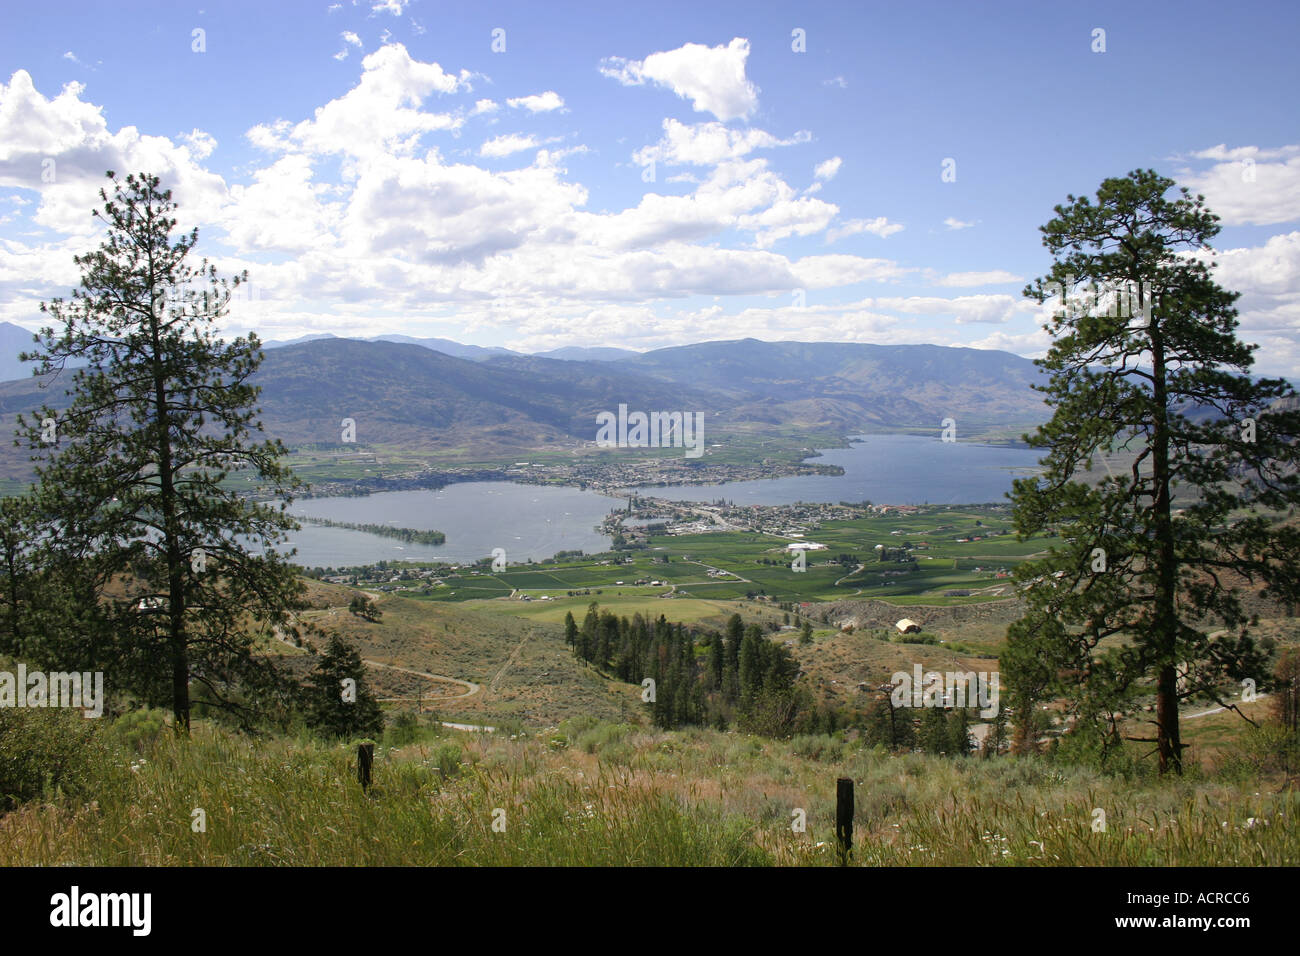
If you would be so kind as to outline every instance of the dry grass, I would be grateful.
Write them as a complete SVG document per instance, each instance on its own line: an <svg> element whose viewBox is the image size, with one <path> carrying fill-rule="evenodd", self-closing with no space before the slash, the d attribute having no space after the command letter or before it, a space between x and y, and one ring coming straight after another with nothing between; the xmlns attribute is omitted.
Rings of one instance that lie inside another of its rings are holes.
<svg viewBox="0 0 1300 956"><path fill-rule="evenodd" d="M776 741L710 731L650 732L635 727L578 720L541 734L455 735L396 748L378 747L373 787L365 794L355 780L350 749L294 740L250 740L204 725L185 743L164 735L143 760L121 753L105 768L94 800L50 796L0 818L0 859L13 864L148 865L795 865L832 863L835 778L846 775L857 781L855 863L871 865L1295 865L1300 859L1299 797L1268 775L1219 781L1122 779L1042 759L948 760L917 755L891 756L828 736ZM807 832L795 833L791 825L797 810L806 813ZM206 832L193 831L194 810L206 811ZM1105 832L1094 830L1097 809L1105 812Z"/></svg>

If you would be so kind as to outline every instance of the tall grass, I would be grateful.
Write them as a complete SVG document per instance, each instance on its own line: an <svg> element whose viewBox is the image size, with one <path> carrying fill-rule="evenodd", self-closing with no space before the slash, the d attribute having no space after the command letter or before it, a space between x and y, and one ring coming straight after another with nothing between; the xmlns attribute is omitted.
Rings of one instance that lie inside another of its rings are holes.
<svg viewBox="0 0 1300 956"><path fill-rule="evenodd" d="M353 749L300 739L250 739L201 723L187 742L165 733L145 743L133 734L128 745L108 731L94 755L94 789L44 793L0 818L0 861L29 865L804 865L833 864L835 779L846 775L857 781L854 862L863 865L1294 865L1300 858L1297 794L1261 776L1229 782L1126 780L1035 758L982 760L892 755L834 737L807 737L785 742L700 730L669 733L577 720L556 733L504 735L464 734L376 750L372 787L365 793L356 781ZM806 813L806 833L792 830L796 810Z"/></svg>

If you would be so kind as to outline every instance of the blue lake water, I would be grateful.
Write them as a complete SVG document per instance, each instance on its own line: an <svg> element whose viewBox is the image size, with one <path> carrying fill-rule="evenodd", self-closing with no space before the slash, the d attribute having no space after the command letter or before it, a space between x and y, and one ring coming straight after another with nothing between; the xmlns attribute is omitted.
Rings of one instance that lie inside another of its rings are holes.
<svg viewBox="0 0 1300 956"><path fill-rule="evenodd" d="M460 483L440 489L388 492L359 497L305 499L294 503L290 514L445 532L447 539L442 546L421 545L357 531L304 524L301 531L291 533L289 546L298 547L294 562L310 567L370 564L382 560L441 560L456 563L472 562L491 555L494 548L504 548L508 561L540 560L564 549L596 553L609 549L610 539L594 531L606 514L625 505L625 500L575 488L530 485L496 481ZM1013 478L1036 473L1039 450L968 443L945 443L933 437L878 434L844 449L827 450L816 462L842 465L843 476L803 476L696 486L643 487L635 490L640 494L682 501L711 501L722 497L740 504L785 504L797 502L871 501L878 504L966 504L1003 501Z"/></svg>
<svg viewBox="0 0 1300 956"><path fill-rule="evenodd" d="M385 560L472 562L491 555L494 548L503 548L509 562L550 557L558 551L580 549L589 553L608 551L610 539L594 531L607 513L626 504L624 500L574 488L541 486L496 481L459 483L438 489L386 492L363 497L317 498L295 501L289 510L296 517L307 515L341 521L443 531L447 542L439 546L418 544L358 531L302 523L302 530L289 534L289 545L299 549L294 561L307 567L360 565Z"/></svg>
<svg viewBox="0 0 1300 956"><path fill-rule="evenodd" d="M965 504L1002 502L1014 478L1030 476L1039 470L1038 460L1045 452L1021 447L942 441L936 437L905 435L871 435L845 449L829 449L811 463L841 465L846 473L839 476L799 476L698 486L645 486L635 489L636 493L679 501L711 501L723 498L738 504L767 504L860 502L867 499L877 504Z"/></svg>

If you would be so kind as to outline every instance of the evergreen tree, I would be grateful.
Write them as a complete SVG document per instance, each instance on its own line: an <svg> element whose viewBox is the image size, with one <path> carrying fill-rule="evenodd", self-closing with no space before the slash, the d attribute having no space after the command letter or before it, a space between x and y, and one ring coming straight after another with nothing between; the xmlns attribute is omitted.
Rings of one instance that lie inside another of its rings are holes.
<svg viewBox="0 0 1300 956"><path fill-rule="evenodd" d="M0 498L0 611L0 656L34 656L35 648L29 648L27 638L35 635L32 618L35 597L45 589L38 583L39 573L33 544L38 538L38 517L32 498L27 496Z"/></svg>
<svg viewBox="0 0 1300 956"><path fill-rule="evenodd" d="M738 673L739 669L740 649L744 634L744 622L738 613L734 613L727 621L725 633L725 646L728 666Z"/></svg>
<svg viewBox="0 0 1300 956"><path fill-rule="evenodd" d="M1008 715L1005 708L999 708L998 712L994 719L983 741L981 749L981 756L988 757L999 755L1008 745Z"/></svg>
<svg viewBox="0 0 1300 956"><path fill-rule="evenodd" d="M862 728L868 742L883 745L894 751L910 751L915 744L916 737L915 732L914 712L912 708L895 706L891 693L887 692L873 697L864 716Z"/></svg>
<svg viewBox="0 0 1300 956"><path fill-rule="evenodd" d="M307 689L308 721L312 727L327 735L347 738L377 736L383 732L383 713L368 687L359 651L336 635L331 637L328 645L309 680Z"/></svg>
<svg viewBox="0 0 1300 956"><path fill-rule="evenodd" d="M1300 648L1288 647L1282 650L1274 671L1273 701L1272 705L1275 718L1286 733L1293 736L1300 735Z"/></svg>
<svg viewBox="0 0 1300 956"><path fill-rule="evenodd" d="M256 336L221 342L211 330L246 274L228 283L205 260L195 269L188 259L197 242L197 229L172 241L176 205L155 175L128 175L123 183L111 171L112 195L101 189L106 238L98 249L74 259L83 274L70 302L57 298L40 308L63 327L41 329L33 352L23 354L43 377L79 365L70 375L70 404L60 411L44 406L32 422L19 415L19 433L30 445L39 483L32 502L48 534L40 546L42 564L58 587L44 589L39 655L68 667L105 670L113 686L134 692L151 704L170 703L178 731L189 728L191 680L202 684L212 704L247 711L246 701L287 690L265 659L252 655L249 622L297 636L290 614L301 607L303 587L275 548L296 525L284 511L299 483L279 461L286 450L276 441L255 442L258 389L248 383L263 357ZM275 508L238 495L224 483L232 468L256 479L260 491L285 503ZM259 686L257 695L232 692L240 683Z"/></svg>
<svg viewBox="0 0 1300 956"><path fill-rule="evenodd" d="M365 595L358 594L353 596L349 603L348 610L353 614L373 622L379 620L382 616L382 612L376 606L371 598Z"/></svg>
<svg viewBox="0 0 1300 956"><path fill-rule="evenodd" d="M717 691L722 687L725 658L725 653L721 634L715 633L709 636L709 658L710 688Z"/></svg>
<svg viewBox="0 0 1300 956"><path fill-rule="evenodd" d="M1300 528L1279 524L1276 516L1300 503L1300 419L1294 390L1282 379L1251 379L1254 347L1237 340L1236 298L1213 281L1206 260L1219 220L1186 191L1167 199L1174 182L1148 170L1102 182L1095 202L1072 195L1043 230L1045 246L1057 257L1049 274L1024 291L1041 303L1071 297L1050 321L1054 342L1040 365L1052 375L1044 387L1054 416L1026 441L1047 451L1043 475L1014 482L1014 519L1022 538L1059 527L1061 541L1044 558L1019 565L1015 576L1027 600L1028 613L1010 629L1003 663L1016 712L1028 714L1037 700L1066 697L1076 718L1108 724L1107 738L1117 738L1115 713L1130 708L1136 694L1155 693L1154 737L1135 738L1155 743L1161 772L1182 770L1179 701L1198 696L1233 707L1225 692L1245 678L1266 681L1265 658L1247 631L1251 618L1240 603L1238 578L1265 584L1265 595L1293 604L1300 591ZM1115 449L1135 454L1132 466L1091 486L1079 480L1081 470Z"/></svg>
<svg viewBox="0 0 1300 956"><path fill-rule="evenodd" d="M766 642L762 635L761 630L757 625L750 625L744 632L739 653L739 690L742 709L752 704L762 686L763 670L763 646Z"/></svg>
<svg viewBox="0 0 1300 956"><path fill-rule="evenodd" d="M959 707L954 709L948 714L949 736L948 754L964 756L970 753L972 748L972 741L970 729L970 715L968 709Z"/></svg>
<svg viewBox="0 0 1300 956"><path fill-rule="evenodd" d="M633 670L628 679L634 683L640 683L646 674L646 655L650 640L650 628L646 619L639 611L634 617L629 628L629 634L631 641L631 651L633 659Z"/></svg>
<svg viewBox="0 0 1300 956"><path fill-rule="evenodd" d="M607 610L601 612L598 620L596 649L594 663L599 667L603 669L608 667L619 638L619 621L616 615Z"/></svg>
<svg viewBox="0 0 1300 956"><path fill-rule="evenodd" d="M583 624L579 633L577 649L580 658L589 663L593 660L596 654L597 638L597 633L599 622L599 612L598 603L593 600L589 605Z"/></svg>
<svg viewBox="0 0 1300 956"><path fill-rule="evenodd" d="M927 707L922 710L918 737L920 746L924 752L935 755L950 753L951 743L948 721L944 710L937 707Z"/></svg>

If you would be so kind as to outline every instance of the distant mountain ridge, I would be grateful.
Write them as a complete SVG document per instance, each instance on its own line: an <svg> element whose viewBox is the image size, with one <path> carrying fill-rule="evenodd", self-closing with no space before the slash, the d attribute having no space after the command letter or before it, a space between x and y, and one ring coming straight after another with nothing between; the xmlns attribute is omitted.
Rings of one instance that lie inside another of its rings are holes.
<svg viewBox="0 0 1300 956"><path fill-rule="evenodd" d="M1030 426L1048 417L1041 395L1029 387L1043 377L1032 362L1009 353L926 345L906 346L835 343L764 342L754 339L702 343L616 357L599 353L587 359L524 355L503 350L470 358L450 355L425 343L356 340L327 336L267 349L254 381L262 387L261 403L266 431L289 445L339 442L342 418L355 419L358 442L431 449L527 449L594 440L597 412L618 410L701 412L712 435L727 428L825 430L847 434L879 428L939 428L944 418L955 418L960 436L998 427ZM12 414L48 402L57 407L65 401L58 383L28 379L0 384L0 422L12 428Z"/></svg>
<svg viewBox="0 0 1300 956"><path fill-rule="evenodd" d="M267 430L288 443L337 442L342 417L357 421L357 441L456 447L477 443L523 448L594 435L596 413L628 400L653 409L683 409L711 401L708 393L611 367L609 363L583 363L511 354L473 361L408 343L328 339L270 350L253 381L263 388L261 399Z"/></svg>
<svg viewBox="0 0 1300 956"><path fill-rule="evenodd" d="M31 365L18 361L18 355L33 348L33 331L9 322L0 322L0 382L26 378L31 372ZM479 361L495 356L527 354L500 347L488 347L462 344L449 339L433 337L421 338L398 334L386 334L354 340L371 342L380 341L413 344L456 357ZM564 358L610 360L640 354L630 350L610 348L588 348L570 346L536 354L549 357ZM287 340L266 340L261 343L265 351L314 341L342 338L331 333L314 333Z"/></svg>
<svg viewBox="0 0 1300 956"><path fill-rule="evenodd" d="M541 449L570 448L596 440L597 413L619 411L702 413L708 437L731 431L757 435L829 433L844 435L891 429L938 430L946 418L954 420L958 437L1030 431L1050 416L1043 394L1032 389L1047 377L1031 360L1001 351L930 345L770 342L750 338L671 347L643 353L574 348L533 355L466 345L463 356L449 355L445 340L389 336L369 341L323 335L267 348L253 382L261 387L262 421L268 434L293 447L311 443L338 445L343 418L355 420L357 444L434 452L472 461ZM64 373L41 380L28 376L0 383L0 476L19 477L29 472L25 454L11 445L15 413L34 410L46 401L56 409L66 405ZM27 331L0 323L0 339L31 348Z"/></svg>
<svg viewBox="0 0 1300 956"><path fill-rule="evenodd" d="M371 342L391 342L417 345L460 358L479 360L497 355L522 354L498 347L485 347L473 345L463 345L452 340L440 338L420 338L399 334L388 334L363 338L340 337L330 333L315 333L288 340L267 340L262 342L263 349L268 350L328 339L342 339Z"/></svg>
<svg viewBox="0 0 1300 956"><path fill-rule="evenodd" d="M255 380L262 386L263 418L271 432L289 442L335 442L342 417L357 419L359 440L368 428L370 441L456 447L479 443L522 448L594 437L596 414L625 404L633 411L702 411L710 428L752 425L850 431L874 427L938 427L949 416L968 434L993 426L1028 425L1048 417L1040 395L1029 387L1043 376L1030 361L1008 353L943 347L741 341L701 343L611 359L577 359L510 353L464 358L414 343L329 338L269 350Z"/></svg>
<svg viewBox="0 0 1300 956"><path fill-rule="evenodd" d="M429 382L435 393L444 395L444 424L495 421L498 427L524 412L486 414L489 390L475 390L476 379L458 365L437 366L375 346L400 346L498 370L492 388L502 395L514 393L510 376L526 378L534 403L525 405L537 413L551 398L574 397L565 383L607 382L603 408L617 407L620 387L635 401L691 395L720 420L761 425L843 429L929 425L951 416L966 430L1033 423L1045 418L1040 396L1028 387L1043 377L1030 361L1006 352L926 345L905 346L852 343L766 342L752 338L670 347L643 353L608 347L566 347L530 356L504 348L460 344L450 340L390 334L366 339L340 338L326 332L288 341L265 341L266 363L259 377L274 396L280 374L306 375L313 359L331 368L330 356L346 352L355 364L353 375L370 383L363 394L351 394L346 379L328 377L317 368L318 380L330 384L321 400L343 400L355 407L366 407L385 391L382 368L373 367L374 362L397 361L417 376L446 374L468 388L458 404L445 396L444 381ZM5 371L12 378L24 378L31 370L16 362L16 352L31 348L31 333L9 323L0 323L0 358L15 356ZM0 391L0 410L11 407L25 389ZM575 434L551 414L538 422ZM406 393L396 382L387 388L393 395Z"/></svg>
<svg viewBox="0 0 1300 956"><path fill-rule="evenodd" d="M588 347L568 346L534 354L541 357L570 360L603 361L616 361L637 356L644 354L631 350L612 347Z"/></svg>
<svg viewBox="0 0 1300 956"><path fill-rule="evenodd" d="M34 333L15 324L6 321L0 323L0 382L27 377L31 375L31 366L18 360L19 354L31 351L34 347Z"/></svg>
<svg viewBox="0 0 1300 956"><path fill-rule="evenodd" d="M569 346L536 353L525 353L500 347L488 347L462 344L448 339L433 337L421 338L398 334L386 334L356 339L360 341L374 342L379 341L419 345L451 356L479 361L498 356L533 354L540 357L574 360L597 361L613 361L642 354L632 350L610 347L591 347ZM339 338L330 333L319 333L288 340L270 340L262 343L264 349L271 349L329 338Z"/></svg>

